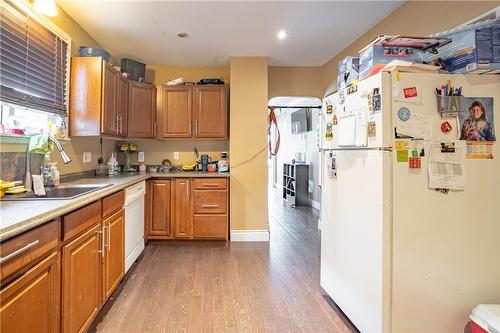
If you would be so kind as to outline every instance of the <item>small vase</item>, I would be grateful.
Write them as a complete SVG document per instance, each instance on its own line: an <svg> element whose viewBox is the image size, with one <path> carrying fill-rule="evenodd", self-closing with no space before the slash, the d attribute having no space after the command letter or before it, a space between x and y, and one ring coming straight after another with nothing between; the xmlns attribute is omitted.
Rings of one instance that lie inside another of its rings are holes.
<svg viewBox="0 0 500 333"><path fill-rule="evenodd" d="M131 153L125 152L125 157L124 172L131 172L136 171L132 168L131 163Z"/></svg>

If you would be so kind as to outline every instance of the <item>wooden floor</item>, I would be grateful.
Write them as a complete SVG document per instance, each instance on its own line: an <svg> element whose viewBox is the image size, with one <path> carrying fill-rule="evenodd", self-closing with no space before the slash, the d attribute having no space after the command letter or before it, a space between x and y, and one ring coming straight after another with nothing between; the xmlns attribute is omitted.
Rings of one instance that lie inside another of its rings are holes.
<svg viewBox="0 0 500 333"><path fill-rule="evenodd" d="M279 196L270 198L270 211L271 243L234 242L227 246L208 244L153 244L146 247L144 255L124 285L117 299L97 326L97 332L258 332L351 332L349 328L327 302L319 285L320 240L317 225L317 212L311 208L285 208Z"/></svg>

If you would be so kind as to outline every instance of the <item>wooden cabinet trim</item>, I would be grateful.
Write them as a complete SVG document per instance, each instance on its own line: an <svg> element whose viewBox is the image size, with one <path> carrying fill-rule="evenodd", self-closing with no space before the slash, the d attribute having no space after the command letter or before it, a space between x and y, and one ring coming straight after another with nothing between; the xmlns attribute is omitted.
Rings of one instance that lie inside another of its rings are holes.
<svg viewBox="0 0 500 333"><path fill-rule="evenodd" d="M90 325L97 314L102 304L101 283L102 285L102 256L100 252L102 243L101 224L99 223L93 226L84 233L66 245L62 249L62 328L63 332L85 332ZM74 290L78 287L87 288L87 290ZM75 257L82 254L86 254L86 257L80 258ZM78 259L82 260L84 259L90 262L77 262ZM85 295L85 302L81 301Z"/></svg>
<svg viewBox="0 0 500 333"><path fill-rule="evenodd" d="M10 259L5 261L0 264L0 280L2 285L15 278L15 273L19 273L33 265L38 261L46 254L53 250L58 248L60 236L60 221L57 219L42 225L6 241L1 244L1 257L4 258L16 251L24 250Z"/></svg>
<svg viewBox="0 0 500 333"><path fill-rule="evenodd" d="M113 214L122 209L123 209L124 203L124 199L125 199L123 190L121 190L102 199L102 217L105 218Z"/></svg>
<svg viewBox="0 0 500 333"><path fill-rule="evenodd" d="M67 242L66 241L70 239L84 231L94 224L101 222L101 199L95 202L81 208L68 214L63 217L63 241Z"/></svg>
<svg viewBox="0 0 500 333"><path fill-rule="evenodd" d="M5 332L59 332L60 318L60 264L58 252L54 252L45 259L22 275L0 291L0 301L1 305L0 316L0 331Z"/></svg>

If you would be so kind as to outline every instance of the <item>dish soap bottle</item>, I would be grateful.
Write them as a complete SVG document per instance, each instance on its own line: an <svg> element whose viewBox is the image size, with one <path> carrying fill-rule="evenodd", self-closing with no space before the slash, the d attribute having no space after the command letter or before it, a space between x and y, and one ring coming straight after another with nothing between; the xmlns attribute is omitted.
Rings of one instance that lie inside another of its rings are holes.
<svg viewBox="0 0 500 333"><path fill-rule="evenodd" d="M57 168L57 162L53 162L51 168L51 176L53 185L56 186L60 185L60 173L58 169Z"/></svg>
<svg viewBox="0 0 500 333"><path fill-rule="evenodd" d="M50 151L49 151L44 154L44 160L40 168L43 181L43 184L45 187L54 186L52 178L51 173L52 160Z"/></svg>

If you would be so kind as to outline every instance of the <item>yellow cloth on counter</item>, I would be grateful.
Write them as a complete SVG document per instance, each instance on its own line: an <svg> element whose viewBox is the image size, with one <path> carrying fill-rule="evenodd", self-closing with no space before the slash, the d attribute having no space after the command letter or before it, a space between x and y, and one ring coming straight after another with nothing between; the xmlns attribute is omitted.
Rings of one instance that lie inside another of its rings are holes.
<svg viewBox="0 0 500 333"><path fill-rule="evenodd" d="M52 151L54 148L54 144L50 141L49 140L49 136L47 135L35 135L30 137L30 141L29 143L28 150L33 153L44 154L49 151Z"/></svg>

